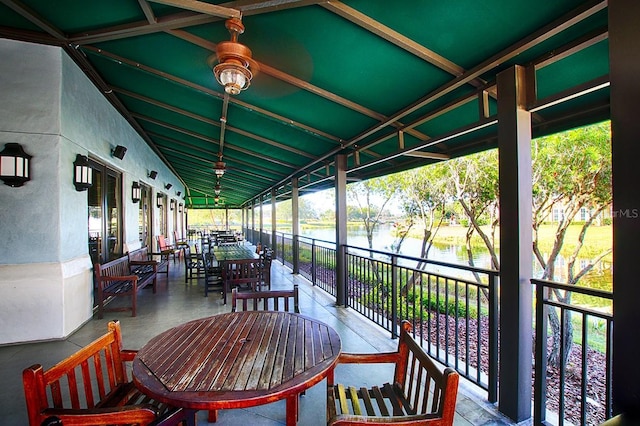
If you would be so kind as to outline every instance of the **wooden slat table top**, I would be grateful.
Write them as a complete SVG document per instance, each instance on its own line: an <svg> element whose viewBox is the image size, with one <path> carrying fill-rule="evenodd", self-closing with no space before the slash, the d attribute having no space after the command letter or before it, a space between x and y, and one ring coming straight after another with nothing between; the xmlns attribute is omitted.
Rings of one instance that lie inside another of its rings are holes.
<svg viewBox="0 0 640 426"><path fill-rule="evenodd" d="M213 251L217 261L250 259L255 259L259 257L252 248L246 246L240 245L228 245L224 246L214 246Z"/></svg>
<svg viewBox="0 0 640 426"><path fill-rule="evenodd" d="M295 313L263 311L248 311L223 314L192 321L166 331L154 338L139 351L133 363L134 382L144 392L161 401L177 406L195 409L217 409L246 407L264 404L295 395L321 381L333 370L341 350L341 341L335 330L321 322Z"/></svg>

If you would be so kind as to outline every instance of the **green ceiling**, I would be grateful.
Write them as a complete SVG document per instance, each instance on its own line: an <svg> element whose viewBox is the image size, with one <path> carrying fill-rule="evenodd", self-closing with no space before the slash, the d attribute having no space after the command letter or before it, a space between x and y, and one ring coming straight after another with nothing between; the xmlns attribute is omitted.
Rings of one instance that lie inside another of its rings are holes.
<svg viewBox="0 0 640 426"><path fill-rule="evenodd" d="M348 153L348 177L364 179L496 147L496 74L515 63L535 69L537 98L531 102L535 136L609 118L607 1L556 0L552 1L507 0L317 1L302 0L211 2L180 0L30 0L22 1L0 0L0 36L62 46L175 172L186 186L188 207L214 207L214 164L221 149L226 166L219 206L236 208L276 188L278 197L289 197L291 177L298 177L302 192L331 187L335 154ZM224 18L210 13L209 3L240 10L246 30L238 40L250 48L261 68L249 88L225 102L224 91L216 82L208 62L218 42L229 40ZM226 107L226 125L220 124ZM481 115L482 106L490 116Z"/></svg>

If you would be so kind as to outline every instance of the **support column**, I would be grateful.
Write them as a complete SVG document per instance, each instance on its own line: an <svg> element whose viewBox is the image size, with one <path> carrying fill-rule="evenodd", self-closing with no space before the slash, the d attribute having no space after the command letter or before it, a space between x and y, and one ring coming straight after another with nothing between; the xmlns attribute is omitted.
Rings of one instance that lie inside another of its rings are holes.
<svg viewBox="0 0 640 426"><path fill-rule="evenodd" d="M531 417L532 337L532 287L530 283L532 276L532 198L531 163L531 114L525 109L527 88L524 67L514 66L497 75L498 106L499 187L500 199L500 353L499 410L517 423Z"/></svg>
<svg viewBox="0 0 640 426"><path fill-rule="evenodd" d="M293 274L299 274L299 236L300 232L299 227L299 191L298 178L294 177L292 180L292 223L293 245Z"/></svg>
<svg viewBox="0 0 640 426"><path fill-rule="evenodd" d="M337 251L336 258L336 304L339 306L346 306L346 259L345 255L347 240L347 220L346 171L347 159L345 154L340 154L335 156L335 188L336 206L335 210L336 246Z"/></svg>
<svg viewBox="0 0 640 426"><path fill-rule="evenodd" d="M640 3L636 0L610 0L608 5L609 33L611 130L612 138L613 208L613 278L614 302L613 360L612 388L614 414L624 413L632 424L640 423L640 370L637 366L640 355L640 342L638 338L640 288L638 284L638 250L637 243L640 239L640 188L637 183L638 163L640 156L640 147L638 140L640 125L636 108L640 99L640 57L638 53Z"/></svg>
<svg viewBox="0 0 640 426"><path fill-rule="evenodd" d="M255 233L255 199L251 201L251 242L256 246L258 241L257 241Z"/></svg>
<svg viewBox="0 0 640 426"><path fill-rule="evenodd" d="M266 245L265 244L263 240L263 235L264 229L263 222L264 224L263 217L264 219L263 202L263 195L260 195L259 200L259 241L262 246Z"/></svg>
<svg viewBox="0 0 640 426"><path fill-rule="evenodd" d="M271 227L272 231L271 240L271 248L273 251L273 258L277 258L277 220L276 197L276 192L275 188L271 190L271 207L272 205L271 214Z"/></svg>

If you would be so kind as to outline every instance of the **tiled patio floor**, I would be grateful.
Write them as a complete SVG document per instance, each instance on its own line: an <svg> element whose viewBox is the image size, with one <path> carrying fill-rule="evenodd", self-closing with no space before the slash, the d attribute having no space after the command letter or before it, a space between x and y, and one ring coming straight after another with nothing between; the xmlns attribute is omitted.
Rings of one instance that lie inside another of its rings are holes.
<svg viewBox="0 0 640 426"><path fill-rule="evenodd" d="M183 264L177 262L172 265L168 279L161 275L158 282L158 291L155 295L149 290L144 290L140 293L137 317L132 318L129 312L106 313L104 320L92 319L65 340L6 346L0 348L0 424L6 426L25 426L27 421L21 376L22 369L35 363L40 363L46 368L63 359L105 332L107 322L112 319L120 319L125 348L134 349L142 347L152 337L173 326L194 319L229 311L230 307L223 304L220 295L215 292L205 299L202 284L192 283L185 285ZM299 284L301 312L329 324L340 334L345 352L360 352L387 351L395 349L397 343L384 331L349 309L337 308L330 296L313 286L304 278L292 274L289 269L274 261L272 267L272 288L291 288L295 282ZM510 423L487 403L482 391L471 385L462 383L460 388L455 426L478 425L505 425ZM284 425L285 408L284 401L254 408L220 411L217 425L223 426L236 425ZM301 397L299 426L320 426L326 424L325 411L325 395L326 385L324 381L309 390ZM372 373L370 364L366 369L350 366L337 366L336 379L349 375L352 380L371 380L375 383L389 374L381 371ZM207 425L206 412L199 412L198 425Z"/></svg>

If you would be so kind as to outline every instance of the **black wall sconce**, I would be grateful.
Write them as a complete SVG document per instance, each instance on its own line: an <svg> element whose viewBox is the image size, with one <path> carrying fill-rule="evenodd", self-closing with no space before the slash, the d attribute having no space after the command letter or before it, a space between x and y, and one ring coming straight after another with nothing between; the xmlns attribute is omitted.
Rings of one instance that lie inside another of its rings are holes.
<svg viewBox="0 0 640 426"><path fill-rule="evenodd" d="M117 158L121 160L123 159L126 153L127 149L127 148L121 145L117 145L112 152L112 155Z"/></svg>
<svg viewBox="0 0 640 426"><path fill-rule="evenodd" d="M183 212L183 205L181 202L178 206L178 212L181 213Z"/></svg>
<svg viewBox="0 0 640 426"><path fill-rule="evenodd" d="M158 172L154 170L151 170L149 173L148 177L154 180L156 179Z"/></svg>
<svg viewBox="0 0 640 426"><path fill-rule="evenodd" d="M132 202L135 203L139 202L141 197L141 188L139 184L139 182L135 181L132 184Z"/></svg>
<svg viewBox="0 0 640 426"><path fill-rule="evenodd" d="M163 206L163 195L159 193L158 195L157 193L157 206L158 208L162 208Z"/></svg>
<svg viewBox="0 0 640 426"><path fill-rule="evenodd" d="M89 164L88 157L77 153L76 159L73 164L74 166L74 183L76 191L85 191L92 186L92 178L93 170Z"/></svg>
<svg viewBox="0 0 640 426"><path fill-rule="evenodd" d="M170 183L168 183L165 185L165 189L169 190L172 186L172 184Z"/></svg>
<svg viewBox="0 0 640 426"><path fill-rule="evenodd" d="M176 204L176 200L172 199L170 201L170 210L175 210Z"/></svg>
<svg viewBox="0 0 640 426"><path fill-rule="evenodd" d="M181 195L181 191L177 191L176 195L179 197Z"/></svg>
<svg viewBox="0 0 640 426"><path fill-rule="evenodd" d="M20 187L26 182L30 180L30 160L32 156L26 153L20 144L16 143L6 143L4 150L0 152L0 177L6 185L13 187Z"/></svg>

